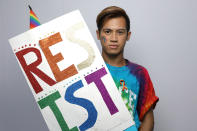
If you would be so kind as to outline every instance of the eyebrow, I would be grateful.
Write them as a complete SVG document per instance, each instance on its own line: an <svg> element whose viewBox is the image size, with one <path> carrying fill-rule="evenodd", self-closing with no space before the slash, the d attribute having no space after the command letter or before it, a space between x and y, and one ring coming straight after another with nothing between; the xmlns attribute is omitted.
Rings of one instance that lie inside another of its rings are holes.
<svg viewBox="0 0 197 131"><path fill-rule="evenodd" d="M117 30L126 30L126 28L120 28L118 29L114 29ZM109 28L105 28L102 30L114 30L110 28Z"/></svg>

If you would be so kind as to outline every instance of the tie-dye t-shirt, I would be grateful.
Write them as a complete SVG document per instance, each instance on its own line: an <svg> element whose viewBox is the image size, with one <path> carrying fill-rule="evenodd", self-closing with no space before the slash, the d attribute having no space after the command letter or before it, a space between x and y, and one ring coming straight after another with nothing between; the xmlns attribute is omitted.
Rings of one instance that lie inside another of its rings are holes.
<svg viewBox="0 0 197 131"><path fill-rule="evenodd" d="M141 66L126 60L127 63L126 66L118 67L112 66L107 63L106 64L109 70L118 89L126 106L133 117L137 128L139 128L140 124L140 120L142 120L145 114L153 105L153 108L158 100L159 100L155 93L151 80L147 71L144 67ZM130 131L129 127L126 131Z"/></svg>

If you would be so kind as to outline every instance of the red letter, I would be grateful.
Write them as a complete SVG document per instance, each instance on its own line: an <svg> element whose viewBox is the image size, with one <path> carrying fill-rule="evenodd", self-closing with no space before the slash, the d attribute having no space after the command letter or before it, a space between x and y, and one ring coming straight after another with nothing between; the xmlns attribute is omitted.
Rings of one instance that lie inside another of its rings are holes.
<svg viewBox="0 0 197 131"><path fill-rule="evenodd" d="M39 69L37 67L42 61L41 55L39 50L35 48L27 48L25 49L20 51L16 53L16 55L26 74L29 80L32 85L34 90L36 93L36 94L42 91L43 90L36 79L35 78L31 72L32 72L38 76L38 77L44 81L49 85L51 86L55 84L56 82L52 79ZM38 59L34 62L28 65L27 64L24 58L24 55L28 54L30 52L34 52L36 54L37 58Z"/></svg>

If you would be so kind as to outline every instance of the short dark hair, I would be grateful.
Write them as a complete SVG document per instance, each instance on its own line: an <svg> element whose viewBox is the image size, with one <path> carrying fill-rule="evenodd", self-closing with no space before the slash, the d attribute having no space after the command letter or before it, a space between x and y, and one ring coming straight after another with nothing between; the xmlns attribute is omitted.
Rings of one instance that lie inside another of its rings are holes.
<svg viewBox="0 0 197 131"><path fill-rule="evenodd" d="M121 8L116 6L110 6L106 8L101 11L98 15L96 20L98 31L99 31L99 33L102 28L105 21L112 18L120 17L124 17L126 21L126 28L128 33L130 30L130 20L124 9Z"/></svg>

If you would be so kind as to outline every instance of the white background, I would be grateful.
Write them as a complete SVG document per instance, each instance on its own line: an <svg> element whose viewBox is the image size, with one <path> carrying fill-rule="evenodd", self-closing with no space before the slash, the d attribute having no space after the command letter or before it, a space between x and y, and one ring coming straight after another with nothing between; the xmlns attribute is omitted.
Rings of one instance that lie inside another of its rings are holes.
<svg viewBox="0 0 197 131"><path fill-rule="evenodd" d="M95 22L97 14L104 8L111 5L116 5L124 8L127 12L131 19L131 27L132 35L131 40L127 43L125 51L125 57L130 60L146 67L148 70L155 87L156 94L159 96L160 100L154 112L155 116L155 131L196 131L197 102L197 98L196 94L197 90L196 78L197 70L197 52L197 41L196 37L197 31L197 14L196 16L197 8L196 9L197 2L194 0L35 0L31 1L23 0L0 0L0 38L1 42L0 55L1 60L0 65L0 130L5 131L48 131L47 127L36 103L13 53L11 47L8 42L8 39L26 31L29 29L29 10L27 5L30 4L42 23L44 23L71 11L76 9L80 10L91 32L95 39L100 50L101 50L99 41L96 40L96 22Z"/></svg>

